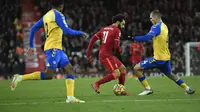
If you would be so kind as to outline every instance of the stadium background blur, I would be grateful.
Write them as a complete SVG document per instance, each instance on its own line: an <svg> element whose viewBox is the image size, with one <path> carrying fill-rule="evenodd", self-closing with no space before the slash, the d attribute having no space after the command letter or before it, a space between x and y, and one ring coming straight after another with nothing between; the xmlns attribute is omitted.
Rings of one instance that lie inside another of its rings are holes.
<svg viewBox="0 0 200 112"><path fill-rule="evenodd" d="M185 73L185 67L184 44L187 42L200 42L200 30L199 21L195 17L195 13L199 11L200 1L198 0L136 0L138 1L130 0L65 0L65 8L63 12L67 20L68 26L74 29L79 29L88 33L88 37L84 39L83 38L66 36L69 38L63 38L63 47L71 62L74 67L74 72L83 76L94 76L103 74L105 70L98 61L98 50L99 44L96 44L93 50L93 59L89 61L85 58L85 54L88 43L91 36L104 26L111 24L111 20L112 16L118 13L123 13L127 18L126 28L122 32L121 44L123 49L121 60L130 69L131 65L129 60L130 56L129 51L129 46L133 41L129 40L127 35L144 35L149 31L151 24L148 18L151 11L158 8L162 13L164 22L168 25L170 41L169 42L170 51L172 56L171 60L172 68L175 73ZM30 12L35 18L36 21L51 8L49 0L1 0L0 3L0 52L0 76L7 79L15 73L24 74L22 73L33 71L39 69L33 68L27 70L27 62L33 61L28 57L24 55L28 44L27 41L29 37L25 33L29 31L23 29L25 28L23 19L24 15L23 8L25 1L31 11ZM36 37L39 41L36 46L38 50L35 53L37 59L36 62L40 69L44 70L44 62L45 58L42 52L41 47L45 40L45 35L43 30L41 29ZM144 43L145 51L143 58L151 57L153 55L152 44L149 42ZM200 62L200 56L197 55L193 60ZM194 65L192 69L200 69L200 65ZM31 27L32 22L27 26ZM158 72L153 70L152 72Z"/></svg>

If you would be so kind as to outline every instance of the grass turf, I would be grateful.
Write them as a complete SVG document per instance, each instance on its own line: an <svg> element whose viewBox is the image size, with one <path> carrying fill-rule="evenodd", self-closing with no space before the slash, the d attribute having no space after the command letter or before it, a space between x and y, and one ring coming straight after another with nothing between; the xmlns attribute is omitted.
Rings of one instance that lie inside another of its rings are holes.
<svg viewBox="0 0 200 112"><path fill-rule="evenodd" d="M148 77L149 82L154 91L154 94L146 96L138 96L137 94L141 92L143 89L141 85L138 81L133 78L127 78L126 85L127 91L131 92L133 96L115 96L112 91L113 85L118 82L116 80L101 86L101 94L96 96L95 92L91 88L90 84L99 79L95 78L82 78L76 79L75 88L75 96L87 102L84 104L65 104L65 83L64 79L43 81L25 81L21 83L17 89L13 93L10 89L10 84L11 80L0 81L0 112L135 112L139 112L143 111L150 112L171 112L169 111L178 112L200 112L200 77L196 76L192 77L182 77L190 86L196 90L196 94L192 95L186 95L183 89L179 87L173 82L165 77Z"/></svg>

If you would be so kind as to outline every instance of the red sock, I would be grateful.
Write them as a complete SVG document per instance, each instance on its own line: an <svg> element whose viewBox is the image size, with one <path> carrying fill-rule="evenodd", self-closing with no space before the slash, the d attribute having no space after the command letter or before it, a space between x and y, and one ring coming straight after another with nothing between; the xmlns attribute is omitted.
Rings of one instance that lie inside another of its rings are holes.
<svg viewBox="0 0 200 112"><path fill-rule="evenodd" d="M114 74L112 73L110 74L109 74L105 76L101 79L96 82L96 84L100 85L115 79L118 77Z"/></svg>
<svg viewBox="0 0 200 112"><path fill-rule="evenodd" d="M124 85L125 83L125 78L126 72L121 72L119 78L118 77L119 83L120 84Z"/></svg>

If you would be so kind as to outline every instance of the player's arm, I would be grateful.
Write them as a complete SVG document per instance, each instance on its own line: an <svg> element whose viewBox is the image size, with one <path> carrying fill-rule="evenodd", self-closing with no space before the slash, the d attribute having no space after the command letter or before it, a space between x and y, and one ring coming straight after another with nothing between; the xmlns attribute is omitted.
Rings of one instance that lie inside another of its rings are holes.
<svg viewBox="0 0 200 112"><path fill-rule="evenodd" d="M34 36L35 32L37 32L42 26L43 28L43 18L42 18L34 24L31 28L30 32L29 45L30 48L34 48Z"/></svg>
<svg viewBox="0 0 200 112"><path fill-rule="evenodd" d="M33 49L34 47L34 36L35 32L37 32L42 26L43 28L43 18L42 18L34 24L31 28L30 33L29 44L29 48L27 52L27 54L28 56L32 56L34 51Z"/></svg>
<svg viewBox="0 0 200 112"><path fill-rule="evenodd" d="M134 39L135 40L141 42L152 40L152 38L160 34L160 25L154 25L150 28L152 29L149 31L150 32L143 36L137 36L133 37Z"/></svg>
<svg viewBox="0 0 200 112"><path fill-rule="evenodd" d="M68 26L65 19L64 15L56 11L54 11L56 18L56 22L58 25L63 31L65 35L78 35L76 36L81 35L83 35L83 32L82 31L74 30L68 27Z"/></svg>
<svg viewBox="0 0 200 112"><path fill-rule="evenodd" d="M94 44L99 38L100 32L96 33L95 36L94 34L90 40L87 50L86 54L87 58L91 58L90 57L92 54L92 49Z"/></svg>
<svg viewBox="0 0 200 112"><path fill-rule="evenodd" d="M120 30L117 30L116 33L114 40L114 49L119 50L117 51L122 52L122 49L120 45L120 38L121 34Z"/></svg>

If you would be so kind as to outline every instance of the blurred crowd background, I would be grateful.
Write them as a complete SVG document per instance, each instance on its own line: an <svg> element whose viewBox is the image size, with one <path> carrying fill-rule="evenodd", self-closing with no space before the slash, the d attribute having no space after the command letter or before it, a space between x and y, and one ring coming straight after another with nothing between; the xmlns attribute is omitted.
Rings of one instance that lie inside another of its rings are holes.
<svg viewBox="0 0 200 112"><path fill-rule="evenodd" d="M149 30L151 26L149 19L149 15L152 10L158 9L162 12L163 16L163 20L167 25L169 29L169 39L170 37L169 45L172 58L171 62L173 70L176 73L185 71L185 63L184 44L191 41L196 42L200 42L200 30L199 21L196 20L195 14L199 11L200 1L198 0L65 0L65 8L63 13L66 17L69 28L70 27L73 29L78 29L86 32L90 35L86 38L74 37L67 36L67 38L63 38L63 47L71 62L74 67L74 71L78 74L82 74L83 73L87 74L105 72L105 70L98 60L98 53L99 43L96 43L93 50L93 56L92 60L87 61L85 54L88 43L90 38L101 28L107 25L111 24L111 20L112 16L118 13L124 14L127 18L126 24L126 28L122 32L121 44L123 49L123 51L120 58L125 65L129 68L131 68L131 64L129 60L130 57L129 46L133 41L128 39L128 35L145 35ZM24 46L23 39L29 37L24 37L22 30L23 26L18 22L21 18L21 9L19 0L2 0L0 3L0 26L1 24L0 33L0 75L10 74L17 73L23 74L25 69L24 50ZM49 0L34 0L34 7L38 16L42 17L49 9L51 9ZM145 48L145 52L142 58L147 58L153 55L152 43L150 42L143 43ZM200 63L198 51L197 50L194 63ZM41 32L41 39L44 43L45 39L45 34ZM190 69L200 69L198 65Z"/></svg>

